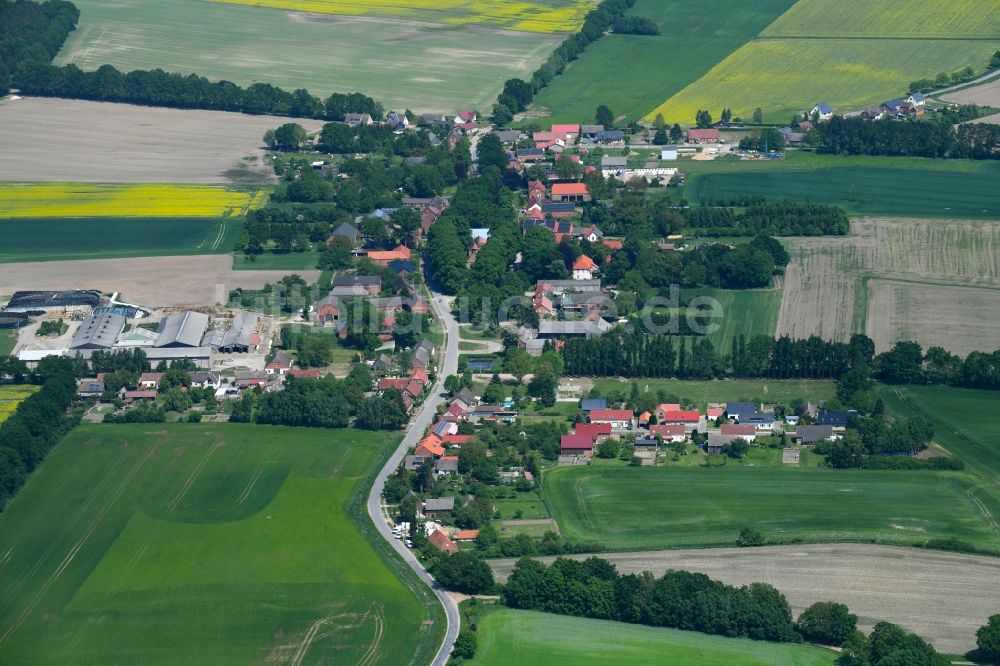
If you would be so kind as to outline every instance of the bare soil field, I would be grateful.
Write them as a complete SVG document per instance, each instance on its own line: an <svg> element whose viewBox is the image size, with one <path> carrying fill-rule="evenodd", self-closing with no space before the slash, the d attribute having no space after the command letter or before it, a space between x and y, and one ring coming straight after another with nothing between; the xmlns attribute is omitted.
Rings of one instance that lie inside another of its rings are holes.
<svg viewBox="0 0 1000 666"><path fill-rule="evenodd" d="M977 123L1000 124L1000 113L982 117L977 119L971 122Z"/></svg>
<svg viewBox="0 0 1000 666"><path fill-rule="evenodd" d="M198 255L190 256L109 259L0 264L0 294L11 294L18 290L98 289L107 292L120 292L120 299L150 308L207 306L226 303L229 291L238 287L255 289L295 271L311 283L319 278L319 270L287 271L280 270L234 271L230 255Z"/></svg>
<svg viewBox="0 0 1000 666"><path fill-rule="evenodd" d="M845 603L859 618L859 625L868 631L877 621L886 620L899 624L929 640L940 651L959 654L975 648L975 632L990 615L997 612L996 600L1000 598L1000 559L944 552L862 544L834 544L660 551L598 554L616 565L620 572L635 573L648 570L659 576L670 568L704 573L715 579L734 585L767 582L786 594L795 616L813 602L831 600ZM488 561L500 581L504 581L516 562L513 558ZM589 555L573 555L573 559L584 559Z"/></svg>
<svg viewBox="0 0 1000 666"><path fill-rule="evenodd" d="M944 95L939 98L943 101L960 104L976 104L982 106L1000 107L1000 79L994 79L986 83L950 93Z"/></svg>
<svg viewBox="0 0 1000 666"><path fill-rule="evenodd" d="M45 98L0 99L0 181L35 182L118 182L197 183L268 182L273 179L272 169L263 166L262 137L265 131L290 121L286 118L211 111L169 109L120 104ZM320 128L323 122L312 120L295 120L311 131Z"/></svg>
<svg viewBox="0 0 1000 666"><path fill-rule="evenodd" d="M979 322L990 322L983 305L996 302L991 290L1000 296L1000 223L990 222L908 219L866 218L852 221L852 236L789 239L788 244L792 260L787 266L776 334L802 338L815 334L827 339L847 340L852 332L866 331L886 346L903 337L912 337L926 346L940 344L957 353L995 348L996 328ZM869 305L871 284L880 279L911 283L910 295L889 307L889 292L881 286L875 306ZM926 307L917 297L917 288L929 290L940 308ZM945 318L944 307L960 328L953 334L943 334ZM964 288L979 287L972 299ZM900 332L895 328L908 322L914 325ZM961 326L962 321L976 326ZM921 307L927 314L917 313Z"/></svg>
<svg viewBox="0 0 1000 666"><path fill-rule="evenodd" d="M960 355L966 355L970 352L1000 349L1000 289L964 287L874 279L869 281L866 333L875 343L877 352L886 351L898 340L919 340L925 347L933 345L940 346Z"/></svg>

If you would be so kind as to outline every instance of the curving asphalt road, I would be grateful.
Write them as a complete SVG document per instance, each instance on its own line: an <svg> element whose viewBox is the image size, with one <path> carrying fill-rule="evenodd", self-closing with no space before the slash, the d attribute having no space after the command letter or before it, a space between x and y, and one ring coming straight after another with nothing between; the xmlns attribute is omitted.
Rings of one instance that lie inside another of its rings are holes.
<svg viewBox="0 0 1000 666"><path fill-rule="evenodd" d="M434 592L443 605L448 621L444 640L432 662L432 666L445 666L460 629L460 616L457 604L432 577L411 551L399 540L394 538L382 508L382 496L386 479L394 473L410 448L416 445L424 432L434 419L437 407L445 401L443 379L451 374L457 374L459 350L459 336L456 322L450 313L450 305L440 293L432 292L431 307L444 325L445 333L445 347L436 382L417 413L411 420L404 437L396 451L392 454L376 478L368 499L368 512L378 532L410 567Z"/></svg>

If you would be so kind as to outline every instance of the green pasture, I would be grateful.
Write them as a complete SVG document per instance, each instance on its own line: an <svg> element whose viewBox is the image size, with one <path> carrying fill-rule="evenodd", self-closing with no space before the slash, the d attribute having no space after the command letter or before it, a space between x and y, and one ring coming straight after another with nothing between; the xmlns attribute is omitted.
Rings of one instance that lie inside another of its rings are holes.
<svg viewBox="0 0 1000 666"><path fill-rule="evenodd" d="M502 666L536 664L552 666L602 666L606 664L697 664L701 666L770 666L777 663L786 666L817 666L835 664L835 652L814 646L774 643L714 636L693 632L503 608L487 609L476 621L478 645L476 657L468 663L472 666Z"/></svg>
<svg viewBox="0 0 1000 666"><path fill-rule="evenodd" d="M814 402L832 399L835 394L835 382L824 380L725 379L721 380L693 380L641 378L621 380L614 378L600 378L593 381L597 393L603 396L613 396L622 394L627 398L633 382L637 383L641 391L657 392L663 390L684 400L703 405L709 402L750 401L787 404L796 399Z"/></svg>
<svg viewBox="0 0 1000 666"><path fill-rule="evenodd" d="M302 87L323 98L334 92L362 91L384 103L388 109L455 113L463 106L487 112L506 79L516 76L527 78L565 36L381 19L359 19L193 0L146 2L135 0L77 0L82 19L56 59L56 64L73 64L90 71L106 63L123 70L160 68L185 74L193 72L213 80L227 80L243 85L265 81L290 91Z"/></svg>
<svg viewBox="0 0 1000 666"><path fill-rule="evenodd" d="M753 3L743 3L736 0L708 0L696 3L685 0L639 0L628 14L652 19L660 25L661 34L657 36L607 35L589 46L585 53L534 98L534 108L557 122L590 122L599 104L607 104L616 115L631 121L639 119L663 101L698 79L715 65L756 35L793 4L795 0L765 0Z"/></svg>
<svg viewBox="0 0 1000 666"><path fill-rule="evenodd" d="M843 470L820 468L786 469L725 466L721 468L591 468L585 467L559 468L545 474L546 498L563 535L572 540L600 542L611 550L641 550L688 547L733 546L740 531L747 526L761 531L769 542L873 542L908 545L940 538L956 538L990 551L1000 551L1000 535L971 493L977 488L978 479L964 473Z"/></svg>
<svg viewBox="0 0 1000 666"><path fill-rule="evenodd" d="M781 299L781 290L776 289L756 290L728 290L708 288L683 291L684 299L699 296L717 301L722 317L708 321L710 325L719 327L707 337L720 355L731 353L733 342L740 333L748 340L757 335L774 336Z"/></svg>
<svg viewBox="0 0 1000 666"><path fill-rule="evenodd" d="M366 480L397 440L396 435L349 430L313 430L244 425L80 425L56 447L0 517L0 663L178 664L262 663L266 662L402 664L430 659L443 625L392 571L349 514L362 512Z"/></svg>
<svg viewBox="0 0 1000 666"><path fill-rule="evenodd" d="M685 163L681 168L690 173L685 194L689 201L703 201L758 194L773 200L789 200L840 205L855 215L996 219L1000 212L1000 189L995 186L1000 178L1000 164L989 162L976 163L921 160L900 160L867 158L867 164L856 159L833 156L803 156L803 159L762 162L738 162L727 160L716 168L693 167L694 162ZM758 163L767 168L755 168Z"/></svg>
<svg viewBox="0 0 1000 666"><path fill-rule="evenodd" d="M3 241L0 245L0 263L84 259L207 254L218 254L230 252L241 229L242 221L230 218L31 218L2 220Z"/></svg>
<svg viewBox="0 0 1000 666"><path fill-rule="evenodd" d="M236 270L312 270L317 268L320 253L316 251L308 251L306 252L289 252L285 253L267 252L257 255L248 255L241 253L234 254L232 267Z"/></svg>

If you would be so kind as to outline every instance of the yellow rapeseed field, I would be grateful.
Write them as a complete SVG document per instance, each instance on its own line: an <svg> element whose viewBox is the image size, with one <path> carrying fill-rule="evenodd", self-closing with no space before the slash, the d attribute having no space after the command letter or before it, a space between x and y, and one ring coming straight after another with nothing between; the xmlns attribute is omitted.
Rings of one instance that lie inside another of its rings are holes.
<svg viewBox="0 0 1000 666"><path fill-rule="evenodd" d="M762 36L838 36L895 37L1000 38L1000 0L879 0L799 0L763 32Z"/></svg>
<svg viewBox="0 0 1000 666"><path fill-rule="evenodd" d="M792 113L808 111L818 102L827 102L838 112L857 110L906 93L909 82L943 71L952 71L972 63L986 62L1000 44L986 40L850 39L784 39L756 39L735 51L697 80L652 111L647 117L652 120L660 112L668 122L693 123L698 109L708 109L716 119L724 108L731 108L735 116L749 119L755 108L762 108L765 122L787 122Z"/></svg>
<svg viewBox="0 0 1000 666"><path fill-rule="evenodd" d="M29 396L38 391L40 387L28 385L18 385L14 386L0 386L0 423L4 422L15 412L18 405Z"/></svg>
<svg viewBox="0 0 1000 666"><path fill-rule="evenodd" d="M65 183L19 184L0 184L0 218L81 217L215 217L241 214L250 208L258 207L266 203L267 195L264 191L248 192L229 190L223 187L159 184L127 184L117 185Z"/></svg>
<svg viewBox="0 0 1000 666"><path fill-rule="evenodd" d="M285 10L358 16L388 17L448 24L473 24L498 28L541 33L572 32L579 28L589 10L595 6L598 0L374 0L367 3L354 0L209 0L217 2L276 8Z"/></svg>

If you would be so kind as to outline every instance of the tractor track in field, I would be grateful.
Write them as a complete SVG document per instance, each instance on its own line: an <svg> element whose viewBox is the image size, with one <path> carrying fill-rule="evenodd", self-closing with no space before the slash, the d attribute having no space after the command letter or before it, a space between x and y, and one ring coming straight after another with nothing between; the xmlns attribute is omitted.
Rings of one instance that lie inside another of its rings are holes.
<svg viewBox="0 0 1000 666"><path fill-rule="evenodd" d="M170 503L167 508L169 513L173 512L193 485L199 474L207 464L213 453L224 444L221 440L213 443L191 473Z"/></svg>

